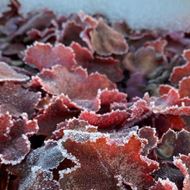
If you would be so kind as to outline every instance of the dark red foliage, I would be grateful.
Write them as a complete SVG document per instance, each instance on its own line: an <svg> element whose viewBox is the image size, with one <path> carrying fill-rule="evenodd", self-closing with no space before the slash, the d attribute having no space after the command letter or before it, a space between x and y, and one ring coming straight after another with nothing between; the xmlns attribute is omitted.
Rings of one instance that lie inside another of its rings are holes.
<svg viewBox="0 0 190 190"><path fill-rule="evenodd" d="M133 30L125 23L121 21L113 23L105 17L99 14L91 16L81 12L70 15L57 15L47 9L22 15L19 3L15 0L11 0L9 9L0 16L0 34L1 38L0 51L0 190L86 190L90 189L99 190L190 190L190 64L190 44L189 33L173 31L149 30Z"/></svg>
<svg viewBox="0 0 190 190"><path fill-rule="evenodd" d="M6 172L6 167L2 165L0 167L0 177L1 175L0 182L0 189L1 189L4 190L2 189L7 189L9 184L9 176L7 170Z"/></svg>

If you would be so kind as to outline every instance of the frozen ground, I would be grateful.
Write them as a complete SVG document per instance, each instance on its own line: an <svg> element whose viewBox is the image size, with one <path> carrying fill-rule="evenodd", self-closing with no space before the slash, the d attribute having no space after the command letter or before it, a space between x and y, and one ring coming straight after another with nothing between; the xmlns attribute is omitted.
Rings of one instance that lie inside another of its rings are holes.
<svg viewBox="0 0 190 190"><path fill-rule="evenodd" d="M19 0L22 4L22 11L27 12L32 9L39 9L44 7L52 9L56 11L57 13L68 14L72 12L76 12L82 10L89 13L94 13L98 12L106 14L109 18L114 19L124 19L128 22L131 27L136 28L160 28L174 30L181 30L190 31L190 16L189 12L190 8L190 0ZM0 10L4 9L4 3L9 0L0 0Z"/></svg>

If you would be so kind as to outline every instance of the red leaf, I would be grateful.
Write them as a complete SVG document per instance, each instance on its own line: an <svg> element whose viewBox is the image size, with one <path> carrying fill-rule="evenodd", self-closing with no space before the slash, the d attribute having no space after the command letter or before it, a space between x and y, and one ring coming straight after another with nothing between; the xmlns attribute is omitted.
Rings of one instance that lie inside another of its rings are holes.
<svg viewBox="0 0 190 190"><path fill-rule="evenodd" d="M2 131L4 134L1 133L1 137L5 137L0 139L1 140L0 147L0 159L1 163L14 165L20 163L30 151L30 142L28 138L30 136L38 131L38 127L37 122L36 120L28 120L28 118L24 118L26 117L20 119L14 120L9 116L9 125L6 126L7 130L6 131Z"/></svg>
<svg viewBox="0 0 190 190"><path fill-rule="evenodd" d="M39 92L36 93L28 90L29 89L22 88L22 86L18 84L9 83L5 83L1 85L0 86L0 111L4 113L8 111L10 114L18 117L20 115L24 113L27 113L29 117L32 117L35 111L35 108L41 97L41 93Z"/></svg>
<svg viewBox="0 0 190 190"><path fill-rule="evenodd" d="M79 67L72 71L70 71L66 68L62 66L55 66L51 69L44 69L37 77L33 78L33 82L32 80L33 85L39 84L42 88L42 89L51 94L58 95L62 93L66 95L74 102L78 105L85 108L89 110L98 111L99 107L99 105L97 97L98 90L101 90L106 88L109 89L113 89L115 88L115 84L114 84L109 80L108 80L106 76L97 73L93 73L88 76L85 70Z"/></svg>
<svg viewBox="0 0 190 190"><path fill-rule="evenodd" d="M72 43L70 47L73 49L74 53L75 51L76 60L78 64L84 67L90 67L90 65L93 60L94 59L93 54L88 48L84 47L82 47L79 43L73 42Z"/></svg>
<svg viewBox="0 0 190 190"><path fill-rule="evenodd" d="M49 102L49 105L35 118L39 121L38 122L40 128L38 133L42 135L44 135L48 136L56 129L56 125L61 122L69 118L71 118L78 115L79 114L79 110L78 109L75 105L68 101L68 99L63 95L59 95L61 96L55 97Z"/></svg>
<svg viewBox="0 0 190 190"><path fill-rule="evenodd" d="M157 137L155 128L148 127L144 127L140 129L138 133L139 137L147 140L147 144L145 144L145 147L143 149L143 155L148 155L151 150L157 146L158 141L158 137Z"/></svg>
<svg viewBox="0 0 190 190"><path fill-rule="evenodd" d="M190 84L189 86L190 82L190 76L188 77L184 77L179 83L179 93L181 97L190 97L190 86L189 88Z"/></svg>
<svg viewBox="0 0 190 190"><path fill-rule="evenodd" d="M80 23L77 23L77 21L69 20L65 23L63 23L62 28L63 26L62 34L62 38L61 40L64 44L69 45L74 42L78 42L82 44L83 43L84 45L84 43L80 37L80 33L82 32L83 28Z"/></svg>
<svg viewBox="0 0 190 190"><path fill-rule="evenodd" d="M172 87L168 93L169 94L164 94L163 96L156 98L154 97L150 98L147 96L148 97L144 97L149 105L150 107L150 111L151 109L153 113L157 114L161 114L178 115L178 116L185 115L190 115L190 112L189 99L185 98L184 99L182 98L181 100L179 92L175 89L173 88Z"/></svg>
<svg viewBox="0 0 190 190"><path fill-rule="evenodd" d="M190 61L190 50L186 49L188 50L184 50L183 53L183 57L188 61Z"/></svg>
<svg viewBox="0 0 190 190"><path fill-rule="evenodd" d="M60 180L61 188L64 189L121 189L122 184L130 184L132 189L146 189L153 184L153 179L150 174L158 168L158 164L155 162L147 158L140 155L142 145L140 139L134 134L125 138L129 139L126 141L124 140L125 143L117 144L117 140L111 139L102 134L96 133L83 133L75 131L65 131L65 137L63 143L64 148L78 159L80 164L78 168L77 168L71 172L63 173L63 178Z"/></svg>
<svg viewBox="0 0 190 190"><path fill-rule="evenodd" d="M72 49L61 44L58 44L53 47L52 45L48 43L44 44L44 43L35 42L33 46L30 47L26 50L24 59L27 64L30 64L35 66L40 70L44 68L49 68L55 65L62 65L70 69L75 66L76 66L75 55Z"/></svg>
<svg viewBox="0 0 190 190"><path fill-rule="evenodd" d="M183 190L189 190L190 188L190 154L186 155L180 155L179 157L175 157L174 159L174 163L179 169L183 174L185 178L183 182Z"/></svg>
<svg viewBox="0 0 190 190"><path fill-rule="evenodd" d="M97 127L91 125L87 122L86 121L74 118L72 119L70 119L66 121L62 122L57 125L57 129L53 132L52 139L56 140L61 139L64 135L64 130L75 130L89 132L97 132Z"/></svg>
<svg viewBox="0 0 190 190"><path fill-rule="evenodd" d="M116 89L112 90L110 90L104 89L106 90L102 90L99 94L101 105L102 106L109 106L113 103L117 103L121 102L126 103L127 101L127 94L120 92Z"/></svg>
<svg viewBox="0 0 190 190"><path fill-rule="evenodd" d="M149 47L153 47L151 48L155 49L156 52L161 54L164 55L164 51L167 44L167 41L164 39L158 38L160 39L158 39L154 41L147 41L149 42L145 43L145 47L148 46Z"/></svg>
<svg viewBox="0 0 190 190"><path fill-rule="evenodd" d="M13 174L19 178L19 182L18 189L37 190L45 188L46 189L51 189L56 190L60 189L58 181L54 180L53 177L53 170L59 170L58 168L61 163L68 157L72 158L56 141L48 140L50 141L45 141L45 145L37 149L33 150L29 153L24 161L20 164L13 167L8 168Z"/></svg>
<svg viewBox="0 0 190 190"><path fill-rule="evenodd" d="M185 128L186 127L186 123L184 119L181 117L177 115L172 115L168 114L170 115L160 114L162 115L157 115L153 120L153 124L156 129L159 136L163 136L161 135L164 134L168 129L172 129L178 131L179 131Z"/></svg>
<svg viewBox="0 0 190 190"><path fill-rule="evenodd" d="M83 112L81 113L79 118L84 120L87 121L88 121L88 123L92 125L97 126L101 129L102 128L109 128L118 127L122 127L122 125L126 120L129 116L127 112L125 111L121 111L117 110L109 113L102 114L97 114L93 112Z"/></svg>
<svg viewBox="0 0 190 190"><path fill-rule="evenodd" d="M96 27L92 29L92 30L90 33L90 40L89 38L91 45L89 48L90 48L98 54L100 55L107 56L114 54L121 55L128 52L128 46L125 39L123 35L116 31L112 28L107 25L104 20L100 19L98 22Z"/></svg>
<svg viewBox="0 0 190 190"><path fill-rule="evenodd" d="M152 113L148 104L145 100L141 99L137 100L136 102L132 103L128 109L127 107L127 111L129 115L129 119L128 117L126 124L128 126L132 126L136 123L141 121L146 118L150 116Z"/></svg>
<svg viewBox="0 0 190 190"><path fill-rule="evenodd" d="M173 83L177 83L181 80L182 80L183 77L186 77L190 75L190 63L186 63L185 65L179 66L174 67L171 74L170 75L170 81Z"/></svg>
<svg viewBox="0 0 190 190"><path fill-rule="evenodd" d="M174 89L175 91L174 87L173 87L169 85L160 85L159 88L159 93L162 97L164 94L168 94L171 89Z"/></svg>
<svg viewBox="0 0 190 190"><path fill-rule="evenodd" d="M32 28L31 30L27 32L27 36L28 36L30 40L35 41L43 42L43 43L47 42L51 42L51 40L56 40L56 29L54 28L46 28L42 31L38 30L39 29Z"/></svg>
<svg viewBox="0 0 190 190"><path fill-rule="evenodd" d="M0 140L1 144L2 142L7 140L9 138L9 134L12 127L13 127L13 123L12 118L10 114L6 113L7 114L1 114L0 117Z"/></svg>
<svg viewBox="0 0 190 190"><path fill-rule="evenodd" d="M18 138L13 138L10 140L6 142L1 143L0 148L0 159L1 163L8 165L7 164L15 165L21 162L29 152L30 150L30 142L27 137L27 136L23 134L23 135L16 137Z"/></svg>

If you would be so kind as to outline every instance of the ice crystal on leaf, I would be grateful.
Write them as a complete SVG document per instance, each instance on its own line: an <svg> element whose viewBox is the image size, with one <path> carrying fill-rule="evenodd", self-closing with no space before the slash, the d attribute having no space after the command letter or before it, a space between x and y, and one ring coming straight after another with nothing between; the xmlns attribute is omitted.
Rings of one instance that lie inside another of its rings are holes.
<svg viewBox="0 0 190 190"><path fill-rule="evenodd" d="M0 16L0 34L1 38L0 51L0 189L23 190L86 190L90 189L97 190L189 190L190 186L190 145L190 87L190 42L188 33L154 30L133 30L125 23L121 21L112 22L102 14L88 15L82 12L69 15L57 15L48 10L41 10L22 15L19 4L16 0L12 0L7 11Z"/></svg>
<svg viewBox="0 0 190 190"><path fill-rule="evenodd" d="M70 47L65 47L64 45L60 44L58 44L54 47L50 44L37 43L37 41L35 44L27 49L25 53L25 58L24 58L27 64L30 64L35 66L40 70L44 68L49 68L55 65L62 65L68 68L69 69L76 65L75 59L75 55L73 51Z"/></svg>
<svg viewBox="0 0 190 190"><path fill-rule="evenodd" d="M120 189L119 185L118 176L120 176L120 180L125 184L131 184L131 188L145 189L151 186L153 179L150 174L158 168L158 164L153 161L141 156L140 154L142 146L141 140L135 135L128 136L128 141L123 144L118 144L114 140L104 136L95 137L96 134L92 133L79 133L70 132L70 137L66 136L63 145L68 152L77 157L81 165L81 167L70 173L64 175L60 182L62 189L68 189L66 188L75 189L102 189ZM93 170L95 166L96 170ZM73 137L71 134L73 133Z"/></svg>

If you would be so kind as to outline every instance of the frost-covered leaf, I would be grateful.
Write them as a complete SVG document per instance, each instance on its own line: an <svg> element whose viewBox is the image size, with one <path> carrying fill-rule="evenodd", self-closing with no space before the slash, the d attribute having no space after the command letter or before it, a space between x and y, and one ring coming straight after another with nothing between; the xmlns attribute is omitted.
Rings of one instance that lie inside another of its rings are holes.
<svg viewBox="0 0 190 190"><path fill-rule="evenodd" d="M151 150L157 146L158 141L158 137L157 137L155 128L152 128L147 126L142 128L140 128L138 133L139 137L147 140L147 144L145 144L145 147L143 149L143 155L148 155Z"/></svg>
<svg viewBox="0 0 190 190"><path fill-rule="evenodd" d="M101 90L106 88L111 90L115 88L115 84L110 81L105 75L102 75L97 73L93 73L89 75L88 76L86 71L80 67L77 68L72 71L70 71L66 68L62 66L55 66L51 69L44 69L37 77L33 78L32 82L35 87L37 85L42 86L42 89L49 93L54 95L58 95L62 93L66 95L74 102L79 106L85 108L89 110L98 111L99 107L99 101L97 97L97 94L99 89Z"/></svg>
<svg viewBox="0 0 190 190"><path fill-rule="evenodd" d="M71 118L75 116L78 116L79 112L79 108L76 107L76 105L69 101L69 100L66 96L62 95L60 95L60 96L52 98L47 106L36 118L38 121L39 126L40 128L38 133L42 135L44 135L48 136L56 129L56 125L61 122L65 121L66 119Z"/></svg>
<svg viewBox="0 0 190 190"><path fill-rule="evenodd" d="M172 72L170 76L170 78L171 82L176 83L177 83L184 77L186 77L190 75L190 63L186 63L185 65L179 66L174 67Z"/></svg>
<svg viewBox="0 0 190 190"><path fill-rule="evenodd" d="M27 177L29 177L29 181L23 182L28 184L21 184L18 188L18 190L40 190L44 189L55 190L60 190L60 186L58 182L52 178L54 177L53 176L51 172L47 171L45 171L39 167L34 166L31 170L32 170L30 175Z"/></svg>
<svg viewBox="0 0 190 190"><path fill-rule="evenodd" d="M4 120L1 122L3 122L1 126L6 124L6 130L2 131L1 130L0 147L0 162L4 164L10 164L14 165L20 163L30 151L30 142L28 138L30 136L33 134L37 133L38 129L37 121L35 120L30 120L29 121L27 117L20 118L16 120L14 120L9 116L8 120Z"/></svg>
<svg viewBox="0 0 190 190"><path fill-rule="evenodd" d="M102 106L107 106L112 104L113 103L120 103L118 102L123 103L121 102L126 103L127 101L127 94L120 92L116 89L112 90L110 90L104 89L106 90L102 90L99 94L101 105Z"/></svg>
<svg viewBox="0 0 190 190"><path fill-rule="evenodd" d="M155 49L154 49L150 47L140 47L140 48L135 51L136 52L131 52L128 54L126 54L125 59L124 57L123 63L126 68L133 73L139 72L140 73L144 75L148 75L154 71L158 65L159 62L157 61L156 57L156 53Z"/></svg>
<svg viewBox="0 0 190 190"><path fill-rule="evenodd" d="M9 140L5 142L1 143L0 148L0 159L1 163L8 165L7 164L15 165L21 162L29 152L30 150L30 142L27 137L27 136L23 134L23 135L16 137L14 137Z"/></svg>
<svg viewBox="0 0 190 190"><path fill-rule="evenodd" d="M62 122L57 125L57 129L53 132L52 139L53 139L57 140L62 138L64 135L64 130L75 130L89 132L97 132L97 127L95 126L90 125L87 121L82 120L74 118L72 119L70 119L66 121Z"/></svg>
<svg viewBox="0 0 190 190"><path fill-rule="evenodd" d="M178 190L181 189L182 189L183 185L184 176L183 175L179 169L172 163L174 162L160 162L160 166L158 170L154 172L153 177L154 175L154 179L158 182L161 179L167 179L171 182L172 182L177 186ZM155 185L157 184L156 182Z"/></svg>
<svg viewBox="0 0 190 190"><path fill-rule="evenodd" d="M174 163L179 169L183 174L185 178L184 177L183 186L182 190L188 190L190 187L190 154L186 155L182 155L184 154L181 155L177 157L175 157L174 162Z"/></svg>
<svg viewBox="0 0 190 190"><path fill-rule="evenodd" d="M75 131L65 131L65 136L62 143L66 150L77 158L80 164L80 167L73 171L67 173L63 173L63 177L60 181L61 187L63 189L106 189L120 189L122 184L130 184L132 189L145 189L153 185L153 179L150 174L158 168L158 164L155 162L147 158L140 155L142 145L141 141L135 134L128 136L126 142L122 144L118 144L117 142L102 134L94 133L83 133Z"/></svg>
<svg viewBox="0 0 190 190"><path fill-rule="evenodd" d="M82 112L79 117L81 119L86 121L90 124L96 126L97 126L101 129L108 128L122 127L122 126L129 116L127 112L125 111L116 110L109 113L101 114L97 114L93 112Z"/></svg>
<svg viewBox="0 0 190 190"><path fill-rule="evenodd" d="M44 68L49 68L55 65L62 65L70 69L75 66L76 66L75 55L73 51L70 47L67 47L62 44L58 44L53 47L51 44L47 43L46 44L37 42L32 46L30 47L26 50L24 59L27 64L30 64L35 66L40 70Z"/></svg>
<svg viewBox="0 0 190 190"><path fill-rule="evenodd" d="M149 189L152 190L178 190L177 185L176 187L175 183L172 182L168 179L163 180L165 179L159 179L154 186Z"/></svg>
<svg viewBox="0 0 190 190"><path fill-rule="evenodd" d="M45 142L45 145L35 150L32 150L28 155L24 161L20 164L10 168L10 171L15 175L19 177L19 182L18 189L21 190L36 189L34 190L44 189L42 188L56 190L60 189L58 181L54 180L53 177L53 169L57 169L60 164L67 158L71 157L58 143L58 142L50 140Z"/></svg>
<svg viewBox="0 0 190 190"><path fill-rule="evenodd" d="M160 97L156 98L154 97L150 98L147 96L144 97L149 105L153 113L158 114L165 114L181 116L182 115L188 115L190 114L190 110L189 101L186 97L186 99L181 98L180 96L180 92L173 88L171 88L168 93L163 95Z"/></svg>
<svg viewBox="0 0 190 190"><path fill-rule="evenodd" d="M22 114L23 113L27 113L31 118L35 111L35 108L41 97L41 93L39 92L33 92L29 90L22 87L21 85L8 82L7 83L1 84L0 87L0 111L4 113L8 111L11 114L15 116L18 116Z"/></svg>

